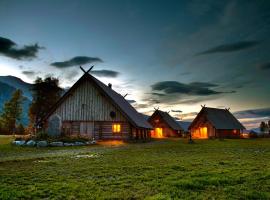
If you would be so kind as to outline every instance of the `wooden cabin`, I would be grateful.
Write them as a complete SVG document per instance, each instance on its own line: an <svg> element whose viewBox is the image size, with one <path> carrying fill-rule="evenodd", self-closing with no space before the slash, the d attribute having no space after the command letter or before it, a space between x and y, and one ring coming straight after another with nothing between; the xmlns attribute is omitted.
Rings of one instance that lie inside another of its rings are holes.
<svg viewBox="0 0 270 200"><path fill-rule="evenodd" d="M168 112L164 112L160 110L155 110L155 112L149 117L148 122L153 126L154 130L151 131L151 137L155 138L172 137L181 137L184 131L182 127L180 125Z"/></svg>
<svg viewBox="0 0 270 200"><path fill-rule="evenodd" d="M51 135L57 136L61 135L66 136L78 136L85 137L97 140L110 139L130 140L133 139L145 139L150 138L150 131L152 127L143 116L134 109L125 98L113 90L111 84L106 85L91 75L88 69L84 74L63 96L52 108L45 119L46 131Z"/></svg>
<svg viewBox="0 0 270 200"><path fill-rule="evenodd" d="M219 138L240 138L240 134L242 133L245 128L233 115L228 109L220 109L207 107L203 107L191 124L189 127L189 129L191 133L192 138L196 139Z"/></svg>

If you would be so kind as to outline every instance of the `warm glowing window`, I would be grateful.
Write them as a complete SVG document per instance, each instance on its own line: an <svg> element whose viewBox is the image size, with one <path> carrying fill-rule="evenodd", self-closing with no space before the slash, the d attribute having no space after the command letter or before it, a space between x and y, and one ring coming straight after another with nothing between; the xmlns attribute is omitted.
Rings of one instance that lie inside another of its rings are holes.
<svg viewBox="0 0 270 200"><path fill-rule="evenodd" d="M208 138L207 127L200 127L198 128L193 132L192 137L197 138Z"/></svg>
<svg viewBox="0 0 270 200"><path fill-rule="evenodd" d="M113 133L119 133L121 130L121 125L119 124L114 124L113 123L112 128Z"/></svg>
<svg viewBox="0 0 270 200"><path fill-rule="evenodd" d="M162 138L163 136L163 129L161 128L155 128L155 134L157 138Z"/></svg>

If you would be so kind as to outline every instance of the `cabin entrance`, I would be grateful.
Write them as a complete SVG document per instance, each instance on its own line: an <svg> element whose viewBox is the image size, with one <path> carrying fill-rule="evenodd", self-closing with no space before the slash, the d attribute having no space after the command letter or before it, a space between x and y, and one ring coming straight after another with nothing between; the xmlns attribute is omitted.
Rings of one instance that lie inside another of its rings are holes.
<svg viewBox="0 0 270 200"><path fill-rule="evenodd" d="M151 137L154 138L163 138L163 128L156 128L152 131L151 132Z"/></svg>
<svg viewBox="0 0 270 200"><path fill-rule="evenodd" d="M208 138L208 131L207 127L200 127L196 129L195 129L192 134L192 136L193 138L204 139Z"/></svg>
<svg viewBox="0 0 270 200"><path fill-rule="evenodd" d="M94 136L94 123L92 122L80 122L80 135L85 136L91 138L95 137Z"/></svg>

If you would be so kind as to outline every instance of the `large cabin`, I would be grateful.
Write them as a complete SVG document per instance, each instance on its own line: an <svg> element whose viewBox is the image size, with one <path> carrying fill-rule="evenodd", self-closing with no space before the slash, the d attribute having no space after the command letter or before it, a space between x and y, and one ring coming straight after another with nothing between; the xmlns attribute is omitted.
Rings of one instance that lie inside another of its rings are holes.
<svg viewBox="0 0 270 200"><path fill-rule="evenodd" d="M191 124L189 127L189 129L191 133L192 138L196 139L219 138L240 138L240 134L242 133L245 128L233 115L228 109L219 109L215 108L203 107Z"/></svg>
<svg viewBox="0 0 270 200"><path fill-rule="evenodd" d="M164 112L160 110L155 110L155 112L149 117L148 122L153 126L154 130L151 131L151 137L155 138L174 137L181 137L184 132L183 128L181 126L168 112Z"/></svg>
<svg viewBox="0 0 270 200"><path fill-rule="evenodd" d="M52 108L49 113L45 118L46 130L50 135L57 136L78 136L85 137L97 140L116 139L124 140L141 139L146 139L150 138L150 131L152 127L143 116L134 109L124 97L113 90L111 84L107 85L104 84L87 72L64 94L64 95Z"/></svg>

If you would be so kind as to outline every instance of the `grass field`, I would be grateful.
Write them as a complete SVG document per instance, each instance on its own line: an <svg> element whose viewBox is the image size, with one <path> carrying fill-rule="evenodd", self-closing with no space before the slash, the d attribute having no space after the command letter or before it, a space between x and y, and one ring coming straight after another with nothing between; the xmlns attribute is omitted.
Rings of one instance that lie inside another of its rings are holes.
<svg viewBox="0 0 270 200"><path fill-rule="evenodd" d="M188 199L270 199L270 139L223 140L200 140L193 144L188 144L184 139L171 139L155 141L149 143L135 144L109 143L87 147L46 148L42 149L10 146L10 137L0 136L0 199L111 199Z"/></svg>

